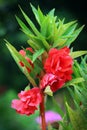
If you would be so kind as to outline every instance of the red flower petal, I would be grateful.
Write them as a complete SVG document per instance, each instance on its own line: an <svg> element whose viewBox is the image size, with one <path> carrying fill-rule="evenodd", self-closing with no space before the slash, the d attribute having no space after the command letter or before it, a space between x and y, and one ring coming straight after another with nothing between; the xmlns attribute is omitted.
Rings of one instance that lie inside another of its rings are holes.
<svg viewBox="0 0 87 130"><path fill-rule="evenodd" d="M59 77L59 79L61 79L65 82L69 80L71 80L71 75L73 72L72 68L73 62L73 60L69 53L70 53L70 49L67 47L65 47L63 48L59 50L58 50L54 48L51 49L48 54L48 59L47 57L46 61L44 65L44 68L46 72L46 73L50 73Z"/></svg>
<svg viewBox="0 0 87 130"><path fill-rule="evenodd" d="M42 100L40 90L40 89L36 87L27 91L21 91L18 95L18 97L21 99L17 100L16 99L12 101L12 103L11 107L15 109L16 109L16 110L19 114L23 114L28 115L32 114L36 111L34 110L37 110L38 105L40 104Z"/></svg>
<svg viewBox="0 0 87 130"><path fill-rule="evenodd" d="M64 84L64 80L60 79L59 77L52 74L46 73L48 74L45 74L40 83L40 88L43 89L48 86L50 86L51 90L54 92L61 88Z"/></svg>
<svg viewBox="0 0 87 130"><path fill-rule="evenodd" d="M25 54L27 53L23 50L20 50L19 53L23 56L27 55Z"/></svg>

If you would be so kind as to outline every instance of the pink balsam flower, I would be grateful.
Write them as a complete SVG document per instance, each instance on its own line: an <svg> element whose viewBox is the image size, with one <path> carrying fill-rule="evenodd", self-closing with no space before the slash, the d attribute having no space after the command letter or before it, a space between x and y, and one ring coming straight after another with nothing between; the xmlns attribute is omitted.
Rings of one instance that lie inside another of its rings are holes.
<svg viewBox="0 0 87 130"><path fill-rule="evenodd" d="M11 107L15 109L16 109L16 111L20 114L30 115L34 113L36 109L37 110L38 109L38 105L40 104L42 100L40 90L40 89L36 87L34 88L33 88L29 90L25 91L21 91L18 95L19 99L14 99L12 102L12 103Z"/></svg>
<svg viewBox="0 0 87 130"><path fill-rule="evenodd" d="M48 125L49 124L53 124L51 123L57 122L61 120L62 120L62 118L58 113L51 111L46 111L45 114L46 124ZM37 123L40 124L41 124L41 117L37 117L36 120Z"/></svg>

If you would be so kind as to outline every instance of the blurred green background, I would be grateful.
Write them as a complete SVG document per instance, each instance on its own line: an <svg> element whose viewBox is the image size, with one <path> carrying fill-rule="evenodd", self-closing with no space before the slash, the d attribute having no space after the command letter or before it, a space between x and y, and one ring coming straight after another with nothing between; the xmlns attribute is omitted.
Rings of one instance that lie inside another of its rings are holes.
<svg viewBox="0 0 87 130"><path fill-rule="evenodd" d="M62 0L0 0L0 130L26 130L38 130L38 126L35 121L35 117L39 114L38 113L37 111L36 114L29 117L23 116L21 117L20 115L16 114L14 110L10 108L11 102L12 99L17 97L17 92L18 92L26 86L28 82L24 75L21 73L13 59L10 54L5 45L4 39L6 39L11 43L19 50L21 49L21 46L27 47L27 42L26 44L27 37L21 32L19 28L20 28L15 18L15 14L16 15L23 19L23 18L19 9L18 5L20 5L22 8L28 15L33 21L35 24L34 17L29 4L30 2L36 7L39 5L41 9L45 14L50 10L53 8L55 8L56 9L55 14L61 19L65 18L65 21L68 22L72 20L78 20L79 26L83 25L84 24L85 26L83 30L80 34L79 36L73 44L74 50L87 50L87 8L86 1L84 0L81 1L77 0L78 1L72 0L66 0L68 1ZM49 103L48 108L50 108L50 104Z"/></svg>

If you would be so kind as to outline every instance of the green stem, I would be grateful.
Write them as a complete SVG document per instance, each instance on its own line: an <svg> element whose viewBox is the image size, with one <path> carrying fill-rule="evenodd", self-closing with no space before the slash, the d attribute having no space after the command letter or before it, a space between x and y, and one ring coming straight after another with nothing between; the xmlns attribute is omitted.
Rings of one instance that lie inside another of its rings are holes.
<svg viewBox="0 0 87 130"><path fill-rule="evenodd" d="M44 100L45 96L43 92L41 93L42 97L42 102L40 104L40 110L41 122L41 130L46 130L46 126L45 115L45 111Z"/></svg>

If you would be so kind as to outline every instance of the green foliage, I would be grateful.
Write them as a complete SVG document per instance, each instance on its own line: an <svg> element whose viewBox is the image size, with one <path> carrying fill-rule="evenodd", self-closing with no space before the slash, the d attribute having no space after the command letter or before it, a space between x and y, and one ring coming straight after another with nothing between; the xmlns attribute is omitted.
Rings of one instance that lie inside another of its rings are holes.
<svg viewBox="0 0 87 130"><path fill-rule="evenodd" d="M82 109L81 111L79 107L77 110L73 110L67 105L68 112L70 117L71 122L74 129L75 130L87 130L87 117L84 115Z"/></svg>
<svg viewBox="0 0 87 130"><path fill-rule="evenodd" d="M20 7L20 9L25 19L30 26L34 34L35 35L30 35L28 34L31 39L33 38L38 40L41 41L42 41L42 43L45 49L46 47L47 51L49 49L49 45L43 36L42 36L33 23L30 19Z"/></svg>
<svg viewBox="0 0 87 130"><path fill-rule="evenodd" d="M46 94L50 96L53 96L53 93L51 89L50 90L50 86L47 86L44 92Z"/></svg>
<svg viewBox="0 0 87 130"><path fill-rule="evenodd" d="M74 78L70 81L65 84L65 86L69 86L71 85L74 86L72 85L77 84L84 81L85 80L81 77L77 78Z"/></svg>
<svg viewBox="0 0 87 130"><path fill-rule="evenodd" d="M73 21L68 23L64 23L64 19L62 20L58 19L57 16L54 15L55 11L55 9L52 10L46 15L43 14L39 7L38 8L37 10L32 4L31 6L32 10L35 16L36 20L39 25L39 30L38 30L30 19L20 7L20 9L24 17L28 24L29 24L30 28L29 27L25 25L25 23L20 20L22 19L19 19L16 15L16 18L18 22L21 27L23 32L29 37L28 44L35 50L40 50L38 49L43 48L48 51L51 47L56 47L60 48L66 46L70 46L70 45L76 38L79 34L83 28L84 26L81 27L77 29L77 25L76 21Z"/></svg>
<svg viewBox="0 0 87 130"><path fill-rule="evenodd" d="M87 88L86 75L87 77L86 73L87 74L86 70L87 66L86 65L87 57L86 55L83 59L82 57L82 60L80 64L76 61L75 60L74 69L73 78L75 79L77 77L83 77L81 78L77 78L77 81L73 80L75 81L74 83L72 79L71 83L72 81L73 83L70 84L69 82L69 85L74 87L70 87L68 86L67 88L71 96L72 101L70 104L69 100L69 96L68 98L66 98L66 117L65 119L64 117L62 122L60 122L61 127L60 128L59 130L86 130L87 128L87 115L86 117L87 111ZM67 96L65 93L65 97ZM71 105L73 102L73 106ZM63 117L65 116L65 115L64 113Z"/></svg>
<svg viewBox="0 0 87 130"><path fill-rule="evenodd" d="M87 51L78 51L74 52L71 52L70 54L72 58L76 58L83 55L87 54Z"/></svg>
<svg viewBox="0 0 87 130"><path fill-rule="evenodd" d="M44 53L44 49L43 48L39 50L33 54L32 61L33 62L41 55Z"/></svg>
<svg viewBox="0 0 87 130"><path fill-rule="evenodd" d="M18 66L28 79L32 85L36 86L36 84L34 80L31 76L27 71L26 67L29 67L32 71L32 68L30 64L28 63L24 57L20 55L18 51L7 41L5 42L8 44L6 44L10 52ZM24 63L25 67L20 67L20 66L19 62L22 61Z"/></svg>
<svg viewBox="0 0 87 130"><path fill-rule="evenodd" d="M16 16L16 18L23 31L26 35L31 34L32 34L32 33L24 23Z"/></svg>
<svg viewBox="0 0 87 130"><path fill-rule="evenodd" d="M30 85L27 85L24 90L26 90L24 91L30 90Z"/></svg>
<svg viewBox="0 0 87 130"><path fill-rule="evenodd" d="M70 46L70 45L77 37L82 30L84 26L80 27L79 29L77 29L74 31L73 32L71 35L71 37L70 35L68 39L67 37L67 40L64 44L63 46ZM65 38L65 37L64 36L64 38Z"/></svg>
<svg viewBox="0 0 87 130"><path fill-rule="evenodd" d="M76 38L81 31L83 27L83 26L78 29L76 29L77 25L76 21L70 22L66 24L64 24L64 18L61 22L60 18L59 20L57 20L57 16L54 16L55 9L51 10L46 16L44 15L43 14L40 9L39 7L37 11L34 6L31 5L32 9L36 19L39 24L40 28L40 33L41 31L42 37L43 35L48 42L50 44L54 47L69 46Z"/></svg>
<svg viewBox="0 0 87 130"><path fill-rule="evenodd" d="M41 72L43 66L41 61L42 59L42 55L45 51L49 51L50 48L56 47L60 48L66 46L66 45L69 46L75 39L78 35L82 29L83 27L83 26L78 29L77 30L77 25L76 21L73 21L68 23L64 23L64 19L62 20L58 19L57 16L54 15L55 11L55 9L52 10L46 15L43 14L39 7L36 9L32 4L31 6L32 10L35 16L36 20L39 25L39 30L36 28L34 24L31 20L20 7L20 9L24 17L24 18L28 24L28 25L25 25L25 24L21 19L16 16L16 18L18 22L21 27L22 31L27 35L29 39L28 42L29 46L30 46L33 48L34 52L34 54L28 54L30 53L26 51L27 56L29 57L34 64L34 70L31 65L31 64L28 63L24 57L19 54L15 48L6 41L7 44L6 44L12 55L14 59L23 73L25 74L28 79L32 84L32 85L36 86L36 84L34 80L32 79L38 74ZM74 58L75 58L82 55L87 53L86 51L80 51L76 52L71 52L71 56ZM22 67L20 67L19 63L21 60L26 67ZM30 74L27 73L26 66L27 67L30 68L31 72ZM27 26L29 25L29 27Z"/></svg>

